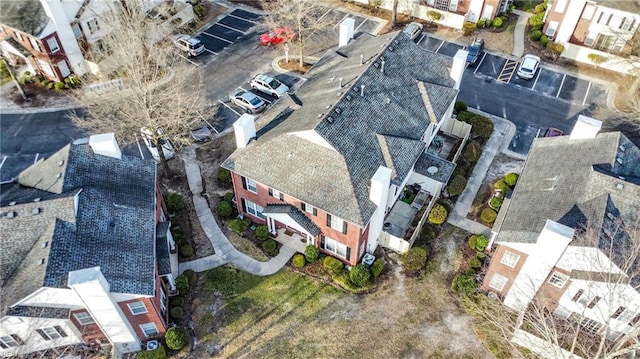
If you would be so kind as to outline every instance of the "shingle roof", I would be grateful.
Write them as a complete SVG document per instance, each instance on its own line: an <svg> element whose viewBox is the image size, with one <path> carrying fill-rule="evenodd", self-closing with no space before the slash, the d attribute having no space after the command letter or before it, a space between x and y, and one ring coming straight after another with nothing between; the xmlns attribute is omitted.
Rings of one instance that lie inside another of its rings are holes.
<svg viewBox="0 0 640 359"><path fill-rule="evenodd" d="M171 274L171 270L170 255L167 236L167 233L169 229L170 222L158 222L156 230L156 258L158 266L158 274L162 276L163 275Z"/></svg>
<svg viewBox="0 0 640 359"><path fill-rule="evenodd" d="M290 217L304 228L314 237L320 234L320 228L316 225L303 213L295 207L291 205L285 204L271 204L266 206L263 212L264 214L275 213L286 214L290 216Z"/></svg>
<svg viewBox="0 0 640 359"><path fill-rule="evenodd" d="M569 136L535 139L533 145L513 194L503 221L499 229L498 241L531 243L535 242L547 218L578 230L588 224L599 226L606 222L609 213L629 224L637 222L640 211L640 150L620 132L598 134L594 139L578 139L570 140Z"/></svg>
<svg viewBox="0 0 640 359"><path fill-rule="evenodd" d="M431 154L429 153L422 153L415 165L414 171L427 177L446 184L449 180L456 166L456 164L447 160ZM435 172L434 172L433 167L435 167Z"/></svg>
<svg viewBox="0 0 640 359"><path fill-rule="evenodd" d="M69 318L70 309L66 308L43 307L29 306L15 306L7 309L6 315L20 317L46 318L65 319Z"/></svg>
<svg viewBox="0 0 640 359"><path fill-rule="evenodd" d="M600 6L601 6L628 12L632 14L637 14L640 10L640 2L637 0L594 0Z"/></svg>
<svg viewBox="0 0 640 359"><path fill-rule="evenodd" d="M421 139L429 125L440 120L456 97L455 82L449 76L450 58L422 50L403 33L394 33L377 37L361 34L349 45L324 55L305 76L306 82L295 92L301 106L289 98L283 98L258 120L258 138L245 148L237 150L223 163L224 167L272 187L362 227L368 222L376 207L369 199L369 186L371 178L380 165L389 166L394 172L396 182L405 178L409 171L424 149Z"/></svg>

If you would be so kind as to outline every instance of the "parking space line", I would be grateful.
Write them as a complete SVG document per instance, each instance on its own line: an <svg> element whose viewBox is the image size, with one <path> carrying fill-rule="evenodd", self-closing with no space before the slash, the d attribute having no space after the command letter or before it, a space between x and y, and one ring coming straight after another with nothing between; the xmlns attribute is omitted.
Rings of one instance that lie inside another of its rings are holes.
<svg viewBox="0 0 640 359"><path fill-rule="evenodd" d="M536 88L535 87L537 83L541 73L543 71L542 67L538 72L534 81L532 88L532 90Z"/></svg>
<svg viewBox="0 0 640 359"><path fill-rule="evenodd" d="M441 44L439 45L435 51L437 53L443 45L445 42L445 40L441 40Z"/></svg>
<svg viewBox="0 0 640 359"><path fill-rule="evenodd" d="M217 55L218 53L208 49L205 47L205 51L206 51L212 54Z"/></svg>
<svg viewBox="0 0 640 359"><path fill-rule="evenodd" d="M233 41L228 40L218 36L211 34L207 32L203 32L203 34L208 35L208 36L222 40L230 44L233 44Z"/></svg>
<svg viewBox="0 0 640 359"><path fill-rule="evenodd" d="M37 163L39 155L39 153L36 153L36 155L34 159L34 164Z"/></svg>
<svg viewBox="0 0 640 359"><path fill-rule="evenodd" d="M254 25L259 23L248 19L231 14L229 14L225 16L231 17L248 22L254 24ZM217 24L219 24L218 22Z"/></svg>
<svg viewBox="0 0 640 359"><path fill-rule="evenodd" d="M3 156L3 158L1 162L0 163L0 168L2 167L8 157L9 156Z"/></svg>
<svg viewBox="0 0 640 359"><path fill-rule="evenodd" d="M426 34L422 34L420 38L417 42L418 45L421 43L424 38L426 38Z"/></svg>
<svg viewBox="0 0 640 359"><path fill-rule="evenodd" d="M188 58L181 54L178 55L184 59L197 67L201 66L200 65L194 62ZM205 49L206 51L206 48Z"/></svg>
<svg viewBox="0 0 640 359"><path fill-rule="evenodd" d="M588 86L583 102L582 103L583 107L584 106L586 102L588 96L592 83L590 80Z"/></svg>
<svg viewBox="0 0 640 359"><path fill-rule="evenodd" d="M241 114L236 111L231 107L224 102L218 99L218 102L229 109L230 110L236 114L236 115L241 116Z"/></svg>
<svg viewBox="0 0 640 359"><path fill-rule="evenodd" d="M356 26L355 32L357 32L362 25L364 25L365 22L366 24L367 19L365 18L363 22L357 27Z"/></svg>
<svg viewBox="0 0 640 359"><path fill-rule="evenodd" d="M558 98L565 80L566 76L566 74L563 74L563 77L560 85L556 96L554 97Z"/></svg>
<svg viewBox="0 0 640 359"><path fill-rule="evenodd" d="M347 14L335 25L334 25L332 29L335 29L343 20L349 16L349 14Z"/></svg>
<svg viewBox="0 0 640 359"><path fill-rule="evenodd" d="M316 23L320 23L320 22L328 13L332 11L331 7L330 9L318 18L318 20L316 20Z"/></svg>
<svg viewBox="0 0 640 359"><path fill-rule="evenodd" d="M485 51L480 61L476 66L475 71L474 69L473 74L476 74L478 70L481 65L487 54Z"/></svg>
<svg viewBox="0 0 640 359"><path fill-rule="evenodd" d="M221 23L214 24L220 26L225 27L232 30L240 33L246 36L247 32L242 31Z"/></svg>

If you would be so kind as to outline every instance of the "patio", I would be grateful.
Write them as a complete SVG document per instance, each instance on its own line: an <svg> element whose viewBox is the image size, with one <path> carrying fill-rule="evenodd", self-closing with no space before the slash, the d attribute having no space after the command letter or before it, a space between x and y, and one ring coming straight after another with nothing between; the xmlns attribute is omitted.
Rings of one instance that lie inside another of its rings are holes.
<svg viewBox="0 0 640 359"><path fill-rule="evenodd" d="M292 248L300 253L304 253L306 246L309 244L307 238L302 236L295 232L291 230L284 228L280 228L276 230L277 235L274 239L278 242L284 245Z"/></svg>
<svg viewBox="0 0 640 359"><path fill-rule="evenodd" d="M426 152L447 160L452 161L455 155L463 141L463 138L461 138L440 131L434 138Z"/></svg>

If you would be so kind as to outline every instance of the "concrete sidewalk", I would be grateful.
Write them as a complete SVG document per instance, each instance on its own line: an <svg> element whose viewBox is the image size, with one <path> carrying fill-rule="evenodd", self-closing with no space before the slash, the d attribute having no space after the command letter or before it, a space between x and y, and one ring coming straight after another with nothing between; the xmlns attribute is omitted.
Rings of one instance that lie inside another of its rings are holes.
<svg viewBox="0 0 640 359"><path fill-rule="evenodd" d="M255 275L263 276L273 274L280 270L290 259L296 251L289 247L283 245L278 255L266 262L256 260L237 250L229 241L219 227L205 198L202 197L203 189L200 168L197 161L194 147L190 146L183 151L182 158L184 162L190 190L193 195L193 203L201 225L214 248L215 254L210 256L187 262L180 263L179 272L189 269L200 272L226 264L230 264L240 269Z"/></svg>
<svg viewBox="0 0 640 359"><path fill-rule="evenodd" d="M511 122L484 112L469 108L469 111L485 116L491 119L494 125L494 130L491 136L485 145L484 149L471 175L463 192L458 198L456 204L448 218L447 222L453 225L472 233L490 236L491 230L490 228L480 223L471 220L466 217L470 210L474 200L491 165L496 154L499 152L507 150L510 142L515 133L516 129L515 125Z"/></svg>
<svg viewBox="0 0 640 359"><path fill-rule="evenodd" d="M518 10L514 10L513 13L519 15L514 32L514 42L512 54L518 58L523 56L524 52L524 46L525 32L528 20L532 15L531 13L525 12Z"/></svg>

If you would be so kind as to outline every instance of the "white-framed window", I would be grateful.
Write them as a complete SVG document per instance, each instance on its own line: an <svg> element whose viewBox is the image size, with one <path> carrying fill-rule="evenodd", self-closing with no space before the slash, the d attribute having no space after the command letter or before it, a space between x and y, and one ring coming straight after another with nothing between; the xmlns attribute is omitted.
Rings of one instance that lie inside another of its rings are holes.
<svg viewBox="0 0 640 359"><path fill-rule="evenodd" d="M52 327L47 327L35 330L44 340L53 340L58 339L63 337L67 337L67 335L60 326L56 326Z"/></svg>
<svg viewBox="0 0 640 359"><path fill-rule="evenodd" d="M163 315L166 314L166 296L164 291L161 287L160 292L160 303L161 311Z"/></svg>
<svg viewBox="0 0 640 359"><path fill-rule="evenodd" d="M302 202L301 205L302 210L306 212L315 216L317 216L317 211L316 207L313 206L304 202ZM341 228L340 230L342 230Z"/></svg>
<svg viewBox="0 0 640 359"><path fill-rule="evenodd" d="M589 33L586 38L584 42L584 45L589 47L593 46L594 43L597 36L597 34L593 33Z"/></svg>
<svg viewBox="0 0 640 359"><path fill-rule="evenodd" d="M261 219L265 219L265 217L263 213L264 209L264 208L248 200L244 199L242 200L245 202L246 212L252 215Z"/></svg>
<svg viewBox="0 0 640 359"><path fill-rule="evenodd" d="M71 74L70 70L66 62L66 60L62 59L57 65L58 68L62 77L65 78Z"/></svg>
<svg viewBox="0 0 640 359"><path fill-rule="evenodd" d="M557 13L564 13L566 7L567 1L568 0L558 0L555 6L555 7L554 11Z"/></svg>
<svg viewBox="0 0 640 359"><path fill-rule="evenodd" d="M243 179L243 187L249 191L253 193L257 194L257 186L255 181L251 179L246 177L242 177Z"/></svg>
<svg viewBox="0 0 640 359"><path fill-rule="evenodd" d="M30 42L32 46L35 50L39 52L41 51L38 41L33 38L34 37L29 37Z"/></svg>
<svg viewBox="0 0 640 359"><path fill-rule="evenodd" d="M72 30L76 39L78 39L82 37L82 31L80 26L79 23L75 23L71 25Z"/></svg>
<svg viewBox="0 0 640 359"><path fill-rule="evenodd" d="M50 64L47 62L41 59L38 59L38 62L43 72L51 76L55 76L54 73L54 72Z"/></svg>
<svg viewBox="0 0 640 359"><path fill-rule="evenodd" d="M55 53L59 51L60 50L59 45L55 37L52 37L47 39L47 44L51 53Z"/></svg>
<svg viewBox="0 0 640 359"><path fill-rule="evenodd" d="M154 322L148 322L150 323L146 323L139 325L140 329L141 329L146 337L148 337L153 336L158 334L158 330Z"/></svg>
<svg viewBox="0 0 640 359"><path fill-rule="evenodd" d="M77 321L82 325L88 325L96 322L88 312L80 312L78 313L74 313L74 315Z"/></svg>
<svg viewBox="0 0 640 359"><path fill-rule="evenodd" d="M90 20L86 23L89 30L91 34L93 34L98 31L100 30L100 28L97 19L96 20L95 18Z"/></svg>
<svg viewBox="0 0 640 359"><path fill-rule="evenodd" d="M502 290L508 281L506 277L497 273L495 273L492 278L489 284L489 287L498 291L502 291Z"/></svg>
<svg viewBox="0 0 640 359"><path fill-rule="evenodd" d="M331 215L327 213L327 226L328 226L333 229L337 230L345 234L347 233L347 223L342 219L336 216Z"/></svg>
<svg viewBox="0 0 640 359"><path fill-rule="evenodd" d="M6 349L19 346L20 345L24 344L24 343L17 335L13 334L9 335L3 336L0 336L0 347L4 349Z"/></svg>
<svg viewBox="0 0 640 359"><path fill-rule="evenodd" d="M520 255L518 255L514 253L507 250L504 254L501 260L501 263L512 268L516 268L515 267L520 258Z"/></svg>
<svg viewBox="0 0 640 359"><path fill-rule="evenodd" d="M137 302L127 303L127 305L129 309L133 315L137 315L147 313L147 309L146 307L142 301L135 301Z"/></svg>
<svg viewBox="0 0 640 359"><path fill-rule="evenodd" d="M348 247L345 245L335 240L325 236L324 238L324 242L323 249L343 258L347 258L347 251Z"/></svg>
<svg viewBox="0 0 640 359"><path fill-rule="evenodd" d="M547 36L551 38L555 35L559 22L555 21L550 21L546 31L545 34Z"/></svg>
<svg viewBox="0 0 640 359"><path fill-rule="evenodd" d="M279 191L275 189L271 188L269 188L268 192L271 197L281 200L284 200L284 194Z"/></svg>
<svg viewBox="0 0 640 359"><path fill-rule="evenodd" d="M564 307L559 305L554 312L554 315L565 319L569 318L572 313L570 310Z"/></svg>
<svg viewBox="0 0 640 359"><path fill-rule="evenodd" d="M596 334L602 327L604 325L592 319L585 317L581 317L579 323L582 328L589 333Z"/></svg>
<svg viewBox="0 0 640 359"><path fill-rule="evenodd" d="M582 18L586 20L591 20L595 12L595 6L587 5L586 5L582 15Z"/></svg>
<svg viewBox="0 0 640 359"><path fill-rule="evenodd" d="M562 288L568 280L569 276L559 272L553 272L553 273L547 282L554 286L560 288Z"/></svg>

